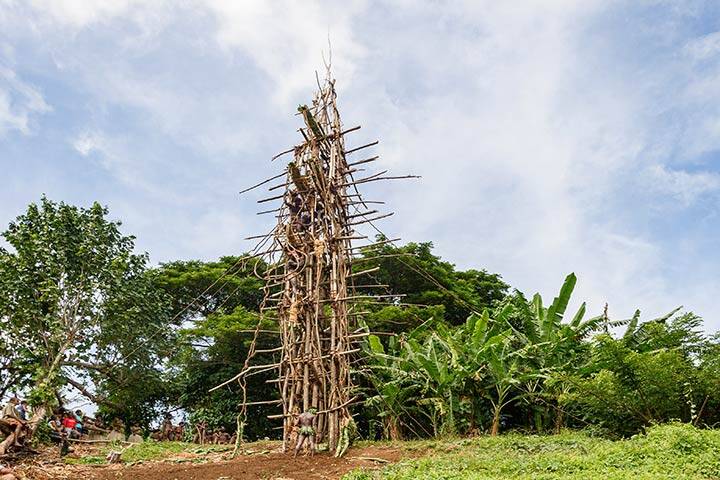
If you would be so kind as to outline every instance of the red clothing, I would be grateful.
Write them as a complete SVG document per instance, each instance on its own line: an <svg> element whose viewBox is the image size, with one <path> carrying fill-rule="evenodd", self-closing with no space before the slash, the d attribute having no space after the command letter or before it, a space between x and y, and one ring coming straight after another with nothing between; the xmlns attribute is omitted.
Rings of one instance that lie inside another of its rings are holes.
<svg viewBox="0 0 720 480"><path fill-rule="evenodd" d="M65 428L71 429L75 429L77 423L76 419L67 417L63 419L62 424Z"/></svg>

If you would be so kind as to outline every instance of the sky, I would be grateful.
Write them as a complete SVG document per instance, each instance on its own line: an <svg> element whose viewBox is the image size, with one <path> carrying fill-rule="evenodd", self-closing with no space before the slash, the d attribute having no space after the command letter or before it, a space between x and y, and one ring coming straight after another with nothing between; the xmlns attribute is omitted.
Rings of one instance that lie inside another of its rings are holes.
<svg viewBox="0 0 720 480"><path fill-rule="evenodd" d="M647 320L681 305L705 318L708 332L720 330L720 131L720 3L712 1L609 0L427 1L369 1L111 0L0 0L0 222L6 225L42 196L79 205L102 202L154 264L177 259L210 259L246 251L254 245L242 238L270 230L269 217L255 215L263 191L239 195L240 190L282 170L282 164L269 158L299 142L297 106L310 101L325 60L331 59L345 126L363 125L346 139L350 148L379 138L377 168L399 175L418 174L422 180L370 184L365 197L385 201L395 215L381 223L387 235L409 241L433 241L436 253L461 268L482 268L501 274L513 287L551 299L570 271L579 277L575 303L586 299L590 314L599 314L607 301L612 319L627 318L639 307Z"/></svg>

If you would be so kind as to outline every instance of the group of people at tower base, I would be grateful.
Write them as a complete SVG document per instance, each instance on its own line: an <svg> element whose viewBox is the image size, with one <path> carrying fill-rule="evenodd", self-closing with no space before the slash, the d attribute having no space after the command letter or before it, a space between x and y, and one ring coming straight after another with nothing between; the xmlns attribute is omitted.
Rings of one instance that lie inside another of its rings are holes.
<svg viewBox="0 0 720 480"><path fill-rule="evenodd" d="M49 436L52 441L61 445L61 451L63 455L69 452L68 441L86 438L90 432L104 434L111 440L126 440L125 435L120 433L125 427L120 420L116 419L107 427L99 420L88 417L80 410L56 409L47 421ZM166 414L160 427L149 434L150 438L157 441L189 441L200 444L235 444L237 435L228 433L224 427L209 428L206 421L200 421L188 427L184 421L174 425L170 414ZM32 413L27 401L14 396L4 405L0 414L0 432L5 434L0 440L14 434L14 448L29 448L25 444L30 432L29 421ZM317 409L312 408L298 415L292 425L298 438L294 450L295 456L306 446L311 454L315 453L315 446ZM134 433L127 440L133 442L142 442L141 429L137 427L129 429Z"/></svg>
<svg viewBox="0 0 720 480"><path fill-rule="evenodd" d="M27 448L26 442L31 432L30 420L32 413L27 400L21 400L16 396L12 396L4 406L0 415L0 431L5 434L3 439L10 435L14 434L13 448ZM51 414L47 422L50 439L55 442L62 442L68 439L79 439L88 434L90 430L96 429L95 420L88 417L79 409L74 411L63 409L58 409Z"/></svg>

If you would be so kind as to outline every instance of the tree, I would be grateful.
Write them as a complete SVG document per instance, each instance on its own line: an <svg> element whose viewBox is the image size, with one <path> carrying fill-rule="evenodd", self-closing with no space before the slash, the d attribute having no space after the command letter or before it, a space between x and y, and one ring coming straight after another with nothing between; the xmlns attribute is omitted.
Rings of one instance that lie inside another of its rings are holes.
<svg viewBox="0 0 720 480"><path fill-rule="evenodd" d="M0 309L5 347L13 352L14 358L5 369L13 373L20 386L31 388L31 397L38 404L52 403L61 397L60 392L65 387L73 389L95 402L126 411L143 399L142 392L147 391L147 383L138 383L139 376L157 377L171 338L166 298L147 273L147 256L134 254L134 238L120 233L120 223L108 220L109 210L96 203L87 209L54 202L44 197L39 204L31 204L25 213L10 224L3 236L11 246L11 251L0 251ZM122 391L133 391L138 402L121 405Z"/></svg>
<svg viewBox="0 0 720 480"><path fill-rule="evenodd" d="M638 311L629 323L625 334L616 339L608 332L597 336L592 343L591 357L565 378L573 386L565 400L565 405L579 414L588 422L604 427L609 431L623 436L634 434L650 424L675 419L686 421L695 420L698 400L704 392L713 392L698 379L699 372L696 366L696 354L703 350L706 341L699 331L699 318L690 313L676 316L677 309L664 316L640 324Z"/></svg>
<svg viewBox="0 0 720 480"><path fill-rule="evenodd" d="M158 281L168 296L173 297L173 312L185 326L180 332L176 349L170 365L170 380L174 397L172 403L190 414L190 421L205 421L210 428L221 426L232 432L236 427L236 418L242 396L237 384L233 384L211 393L209 389L232 377L242 369L259 317L258 313L262 295L263 282L255 274L264 272L266 265L259 259L248 256L227 256L212 262L190 261L176 261L161 265L157 270ZM276 406L270 405L249 406L249 418L243 432L247 438L264 438L271 427L266 415L278 412ZM277 397L277 384L265 382L272 379L272 371L248 377L248 401L267 401ZM279 335L263 333L258 340L257 349L274 350L279 344ZM273 363L272 354L266 353L257 355L259 363ZM263 330L277 330L277 324L265 319Z"/></svg>
<svg viewBox="0 0 720 480"><path fill-rule="evenodd" d="M199 318L205 318L219 310L226 312L233 312L237 306L242 306L249 311L258 312L263 296L263 282L255 273L262 274L267 267L261 259L247 256L224 256L217 261L205 262L195 260L187 261L175 261L163 264L157 270L158 283L172 300L172 310L174 315L179 315L182 320L189 321Z"/></svg>
<svg viewBox="0 0 720 480"><path fill-rule="evenodd" d="M362 254L366 260L361 261L356 268L363 271L377 266L380 270L368 275L372 284L388 286L363 289L363 293L404 295L404 303L438 306L442 306L444 310L444 319L451 324L460 326L473 311L480 312L485 308L492 308L508 294L509 287L498 274L492 274L482 270L457 271L454 265L444 261L432 253L433 246L431 242L411 243L398 247L389 244L363 249ZM385 241L384 237L378 236L376 241ZM413 329L411 323L406 330Z"/></svg>
<svg viewBox="0 0 720 480"><path fill-rule="evenodd" d="M368 368L365 372L365 378L369 380L370 386L365 405L373 410L382 425L383 437L394 441L403 440L403 427L412 430L412 426L404 423L405 420L414 418L415 414L408 414L408 409L412 409L418 397L419 386L412 377L412 372L404 367L404 360L396 355L387 355L385 348L377 335L370 335L365 345L366 355L370 360ZM393 353L397 353L399 349L397 338L392 336L388 343L388 350Z"/></svg>
<svg viewBox="0 0 720 480"><path fill-rule="evenodd" d="M33 366L28 363L28 358L23 356L22 353L16 344L8 334L10 330L8 325L9 319L6 317L0 317L0 398L4 398L9 391L16 391L21 390L26 383Z"/></svg>
<svg viewBox="0 0 720 480"><path fill-rule="evenodd" d="M528 376L528 372L523 372L520 363L524 351L512 349L512 331L507 326L507 320L512 308L508 304L496 311L493 319L486 308L481 316L472 315L468 318L464 327L459 329L456 336L456 343L462 346L463 358L462 362L473 380L482 384L481 389L492 405L491 435L497 435L499 431L502 411L508 405L521 397L519 386L523 378Z"/></svg>
<svg viewBox="0 0 720 480"><path fill-rule="evenodd" d="M230 432L236 428L236 418L242 397L237 383L209 393L209 389L231 378L242 368L253 337L251 333L257 325L259 316L239 305L232 313L215 313L198 321L181 332L182 343L173 362L173 380L176 404L191 414L191 420L205 420L210 428L223 427ZM254 405L249 407L249 416L243 432L246 438L257 439L267 436L272 426L267 418L267 414L280 413L276 405ZM247 384L248 402L267 401L279 398L276 383L266 383L273 380L273 372L265 372L249 376ZM274 334L263 333L259 337L255 348L266 351L276 349L279 345L279 337ZM274 363L272 353L258 353L258 363ZM268 331L278 330L276 324L270 320L263 320L262 329Z"/></svg>

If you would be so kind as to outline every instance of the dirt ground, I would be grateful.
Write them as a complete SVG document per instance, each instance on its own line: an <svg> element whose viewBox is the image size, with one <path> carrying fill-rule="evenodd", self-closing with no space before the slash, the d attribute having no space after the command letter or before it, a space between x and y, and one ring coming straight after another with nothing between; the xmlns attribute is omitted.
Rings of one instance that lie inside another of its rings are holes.
<svg viewBox="0 0 720 480"><path fill-rule="evenodd" d="M396 462L411 455L406 451L390 446L369 446L352 448L342 459L337 459L326 452L316 454L313 458L300 456L294 460L291 455L277 452L241 455L231 460L211 458L206 462L201 458L196 458L191 461L179 463L177 458L154 462L147 462L137 465L69 466L57 467L50 469L33 469L24 473L21 477L34 480L66 479L97 480L233 480L325 480L338 479L344 474L356 468L363 467L370 469L378 468L389 462Z"/></svg>

